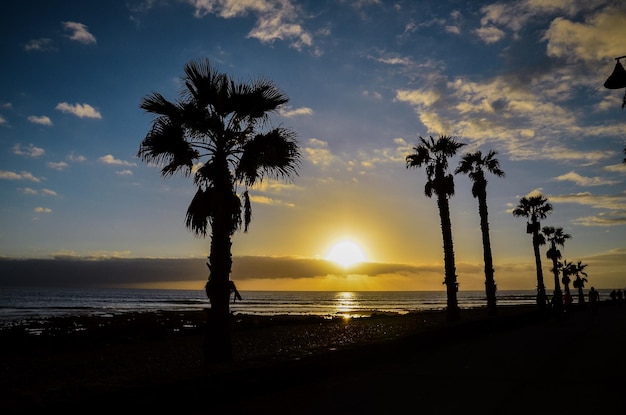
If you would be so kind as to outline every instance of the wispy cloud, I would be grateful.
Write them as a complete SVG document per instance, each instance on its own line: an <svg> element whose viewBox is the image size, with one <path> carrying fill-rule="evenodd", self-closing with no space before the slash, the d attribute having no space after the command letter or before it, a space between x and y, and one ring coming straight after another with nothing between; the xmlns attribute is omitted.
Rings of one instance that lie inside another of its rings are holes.
<svg viewBox="0 0 626 415"><path fill-rule="evenodd" d="M95 36L90 33L87 26L84 24L76 22L66 21L68 22L62 22L64 30L71 32L68 36L70 39L84 44L95 44L96 40Z"/></svg>
<svg viewBox="0 0 626 415"><path fill-rule="evenodd" d="M249 32L248 37L257 39L263 43L271 43L277 40L289 40L292 47L298 49L313 46L313 36L301 24L301 9L290 0L259 0L242 2L238 1L212 0L187 0L195 9L194 13L195 17L202 17L208 14L215 14L226 19L246 16L250 13L256 17L256 26Z"/></svg>
<svg viewBox="0 0 626 415"><path fill-rule="evenodd" d="M48 116L36 116L32 115L27 118L29 122L36 124L48 126L52 126L53 124L51 120Z"/></svg>
<svg viewBox="0 0 626 415"><path fill-rule="evenodd" d="M45 154L45 150L43 148L37 147L32 144L29 145L28 148L24 148L19 144L15 144L12 149L14 154L28 157L33 158L37 158Z"/></svg>
<svg viewBox="0 0 626 415"><path fill-rule="evenodd" d="M604 179L600 177L585 177L573 171L556 177L555 180L560 181L571 181L581 186L590 186L611 185L619 183L618 181Z"/></svg>
<svg viewBox="0 0 626 415"><path fill-rule="evenodd" d="M35 51L39 52L48 51L55 51L57 47L55 47L52 39L46 38L38 38L40 39L35 39L28 41L24 46L25 51Z"/></svg>
<svg viewBox="0 0 626 415"><path fill-rule="evenodd" d="M554 18L543 39L547 41L547 52L549 56L588 60L598 60L624 55L624 39L626 39L626 7L623 2L621 6L609 7L587 17L584 22L571 21L564 17Z"/></svg>
<svg viewBox="0 0 626 415"><path fill-rule="evenodd" d="M328 147L328 143L324 141L314 138L310 138L307 142L303 149L304 157L310 162L314 165L321 167L327 167L335 160L335 156L333 156Z"/></svg>
<svg viewBox="0 0 626 415"><path fill-rule="evenodd" d="M53 196L57 196L57 192L54 191L50 189L34 189L30 188L26 187L28 188L20 188L19 190L23 193L29 195L36 195Z"/></svg>
<svg viewBox="0 0 626 415"><path fill-rule="evenodd" d="M75 103L77 104L72 105L66 102L61 102L54 108L64 113L72 114L81 118L90 118L101 119L102 117L99 111L90 105L85 103L83 104Z"/></svg>
<svg viewBox="0 0 626 415"><path fill-rule="evenodd" d="M17 173L12 171L8 171L0 170L0 179L9 180L26 180L31 181L39 183L41 179L34 176L30 172L24 171Z"/></svg>
<svg viewBox="0 0 626 415"><path fill-rule="evenodd" d="M288 108L280 108L279 111L280 115L284 117L288 118L305 115L313 115L314 112L311 108L307 107L302 107L293 109L290 107L286 107Z"/></svg>
<svg viewBox="0 0 626 415"><path fill-rule="evenodd" d="M67 156L67 160L73 162L77 162L81 163L86 161L86 157L80 155L71 154Z"/></svg>
<svg viewBox="0 0 626 415"><path fill-rule="evenodd" d="M109 154L99 158L98 161L101 163L109 165L124 166L136 166L136 163L134 163L118 159L116 159L113 155Z"/></svg>
<svg viewBox="0 0 626 415"><path fill-rule="evenodd" d="M592 207L604 211L597 214L579 218L572 220L574 224L586 226L607 226L622 225L626 224L626 192L621 194L611 195L596 195L589 192L581 192L581 193L561 195L550 195L549 198L552 203L573 203Z"/></svg>
<svg viewBox="0 0 626 415"><path fill-rule="evenodd" d="M475 30L476 35L484 42L488 44L496 43L501 40L505 37L505 32L501 30L494 26L485 26Z"/></svg>
<svg viewBox="0 0 626 415"><path fill-rule="evenodd" d="M132 176L133 174L133 172L131 170L125 169L124 170L116 171L116 174L122 176Z"/></svg>
<svg viewBox="0 0 626 415"><path fill-rule="evenodd" d="M44 207L35 207L33 211L37 213L51 213L52 211L52 209Z"/></svg>
<svg viewBox="0 0 626 415"><path fill-rule="evenodd" d="M65 162L61 161L63 162L48 162L47 165L50 168L56 170L61 171L69 167L69 164Z"/></svg>

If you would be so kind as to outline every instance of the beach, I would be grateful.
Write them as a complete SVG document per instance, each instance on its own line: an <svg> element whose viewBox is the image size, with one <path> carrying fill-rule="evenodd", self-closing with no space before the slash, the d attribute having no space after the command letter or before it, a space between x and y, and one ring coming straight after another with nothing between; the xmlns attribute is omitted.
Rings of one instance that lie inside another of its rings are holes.
<svg viewBox="0 0 626 415"><path fill-rule="evenodd" d="M620 412L624 406L626 331L626 305L603 302L596 316L583 309L562 316L546 315L529 306L500 307L497 316L487 316L485 309L462 310L460 322L448 323L442 311L421 312L404 315L381 314L366 318L349 319L296 316L233 316L233 363L207 367L202 356L205 312L134 313L108 317L59 318L25 327L20 325L0 332L3 353L0 359L1 414L59 410L68 413L150 412L255 414L320 413L458 413L469 410L495 414L580 413Z"/></svg>

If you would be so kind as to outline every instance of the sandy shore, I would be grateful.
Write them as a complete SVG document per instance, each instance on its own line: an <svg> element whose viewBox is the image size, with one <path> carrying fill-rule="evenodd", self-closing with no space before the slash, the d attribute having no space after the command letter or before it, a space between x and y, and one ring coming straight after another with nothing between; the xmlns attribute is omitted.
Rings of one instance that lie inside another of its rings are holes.
<svg viewBox="0 0 626 415"><path fill-rule="evenodd" d="M621 412L625 406L626 305L605 303L594 317L588 310L574 311L565 318L541 315L532 307L501 307L497 317L487 317L484 309L463 310L461 322L447 323L442 311L346 320L326 320L318 318L237 316L233 333L235 360L232 364L207 368L202 361L205 312L130 314L111 317L65 318L41 324L21 325L0 331L2 354L0 358L0 414L60 410L66 413L109 413L120 410L186 413L272 414L345 413L457 413L470 410L496 414L582 413Z"/></svg>

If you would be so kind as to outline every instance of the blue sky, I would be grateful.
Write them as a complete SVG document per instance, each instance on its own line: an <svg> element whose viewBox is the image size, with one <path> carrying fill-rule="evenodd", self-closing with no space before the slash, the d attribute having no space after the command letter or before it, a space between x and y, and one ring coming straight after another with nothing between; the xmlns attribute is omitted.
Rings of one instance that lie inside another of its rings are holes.
<svg viewBox="0 0 626 415"><path fill-rule="evenodd" d="M535 289L534 260L524 221L510 214L520 198L539 190L555 207L543 225L562 227L572 236L562 251L567 260L588 262L589 281L599 287L626 286L626 207L624 149L626 142L626 112L620 108L624 90L607 90L602 86L619 56L626 55L626 5L621 1L517 1L495 2L424 1L165 0L127 1L26 1L5 3L0 21L2 70L0 81L0 258L9 259L132 261L146 258L196 261L207 256L209 240L197 239L184 228L184 214L194 192L190 179L160 177L158 169L135 158L140 143L150 127L151 117L138 108L142 98L155 91L174 101L178 96L183 66L191 60L209 58L214 65L236 79L272 78L291 99L272 118L272 124L295 129L304 159L298 177L289 183L268 181L253 190L253 221L249 232L234 235L235 268L232 277L245 289L442 289L443 253L436 200L424 197L425 172L406 169L404 159L420 137L450 135L467 144L463 150L497 151L506 178L489 178L488 201L498 287ZM477 207L468 178L456 177L456 195L450 200L460 289L483 289L482 254ZM358 244L371 268L350 271L312 266L338 242L346 238ZM207 277L201 262L199 268L156 279L192 287ZM550 288L550 266L544 256L545 285Z"/></svg>

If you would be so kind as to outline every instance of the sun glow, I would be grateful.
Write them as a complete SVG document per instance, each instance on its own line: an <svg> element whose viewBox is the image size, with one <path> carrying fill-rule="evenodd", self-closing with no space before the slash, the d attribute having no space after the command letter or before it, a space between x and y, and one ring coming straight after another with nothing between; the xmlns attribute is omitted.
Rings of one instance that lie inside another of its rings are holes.
<svg viewBox="0 0 626 415"><path fill-rule="evenodd" d="M334 262L344 267L348 267L359 263L365 261L365 255L362 249L355 243L348 240L344 240L334 245L328 252L325 258L330 261Z"/></svg>

